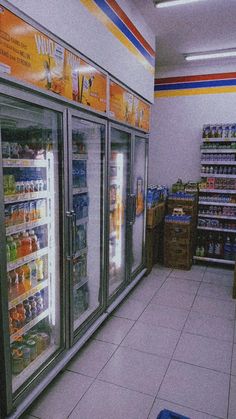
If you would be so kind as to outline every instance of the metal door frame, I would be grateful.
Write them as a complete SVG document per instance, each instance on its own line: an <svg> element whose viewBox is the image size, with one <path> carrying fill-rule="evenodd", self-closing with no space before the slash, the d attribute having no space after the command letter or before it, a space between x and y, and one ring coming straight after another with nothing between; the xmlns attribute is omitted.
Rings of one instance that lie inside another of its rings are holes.
<svg viewBox="0 0 236 419"><path fill-rule="evenodd" d="M145 174L144 185L144 189L145 193L144 200L145 205L144 206L144 222L143 229L142 252L142 261L140 265L132 272L132 263L130 259L130 265L130 282L132 282L139 273L145 268L146 260L146 196L148 181L148 154L149 138L148 134L143 133L143 134L138 131L134 130L132 132L132 165L131 163L132 169L132 184L131 189L133 194L136 192L133 190L134 182L134 177L135 155L135 143L136 137L144 141L145 145L145 169L144 176ZM132 248L133 232L133 225L132 227L131 236L131 240L130 245Z"/></svg>
<svg viewBox="0 0 236 419"><path fill-rule="evenodd" d="M104 118L95 116L91 113L70 108L67 110L68 120L68 166L68 201L67 224L67 240L69 244L68 248L69 252L67 256L67 277L70 281L69 292L69 325L68 329L69 333L69 341L70 347L81 338L81 337L98 317L105 311L105 300L104 296L106 295L106 255L107 249L106 245L107 227L107 223L105 215L107 212L107 163L107 155L108 151L107 140L107 120ZM103 176L102 183L103 193L101 197L102 201L101 214L101 247L102 249L100 271L100 286L99 297L100 303L99 305L78 328L76 333L73 328L73 295L72 272L72 243L69 231L71 227L71 214L73 213L72 172L72 121L73 117L86 121L104 126L105 133L104 134L104 149Z"/></svg>
<svg viewBox="0 0 236 419"><path fill-rule="evenodd" d="M2 414L9 414L16 406L20 404L23 400L40 382L57 363L63 356L65 350L66 340L66 320L63 315L66 309L65 265L64 262L66 255L65 226L66 224L65 214L66 206L66 191L59 187L61 215L62 219L60 225L61 230L60 235L60 245L59 254L61 278L60 279L60 304L61 309L60 328L60 332L61 346L45 363L40 371L34 373L13 395L12 390L12 383L9 333L5 333L0 329L0 353L3 357L4 362L3 369L4 376L2 378L5 386L4 386L1 402ZM65 168L67 149L66 124L66 107L40 95L33 91L32 92L26 91L20 86L15 87L14 83L5 84L4 81L1 85L1 94L16 100L27 102L30 105L48 109L55 111L61 114L61 126L57 126L61 133L61 143L58 141L58 149L61 154L60 168L63 176L60 180L59 186L64 184L66 180L66 173ZM0 255L2 261L1 266L1 283L0 308L2 307L0 315L1 324L7 331L8 327L8 291L6 281L4 281L7 269L6 262L6 252L3 245L1 246ZM0 234L5 238L4 217L4 199L3 186L0 184L0 204L1 208L0 221ZM0 156L2 156L1 148L0 146ZM1 158L1 168L2 166L2 157Z"/></svg>

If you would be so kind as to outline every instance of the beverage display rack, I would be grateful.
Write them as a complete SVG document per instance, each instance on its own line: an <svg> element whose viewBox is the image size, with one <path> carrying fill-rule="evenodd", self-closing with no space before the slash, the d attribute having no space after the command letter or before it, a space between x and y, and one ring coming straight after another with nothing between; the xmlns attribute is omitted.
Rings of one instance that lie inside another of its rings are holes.
<svg viewBox="0 0 236 419"><path fill-rule="evenodd" d="M201 149L201 182L199 186L198 211L198 235L195 255L194 260L231 265L235 265L236 247L236 144L236 124L220 124L218 125L205 125L203 128L203 135Z"/></svg>

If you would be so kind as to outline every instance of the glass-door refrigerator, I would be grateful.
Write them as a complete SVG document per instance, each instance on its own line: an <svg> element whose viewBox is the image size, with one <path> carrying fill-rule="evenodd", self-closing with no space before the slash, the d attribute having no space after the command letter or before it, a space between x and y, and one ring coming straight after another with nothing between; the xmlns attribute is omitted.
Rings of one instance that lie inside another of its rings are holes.
<svg viewBox="0 0 236 419"><path fill-rule="evenodd" d="M32 95L12 90L12 96L0 94L0 132L1 166L1 258L0 309L3 320L4 334L0 345L4 356L7 391L1 402L1 409L9 411L14 403L40 379L40 374L50 365L56 362L56 357L64 348L64 335L62 315L63 303L61 291L63 274L61 266L63 223L63 208L62 183L63 163L62 134L63 108L52 104L43 99L37 99ZM33 101L21 100L21 96ZM6 408L6 397L8 405Z"/></svg>
<svg viewBox="0 0 236 419"><path fill-rule="evenodd" d="M68 214L70 251L68 256L70 277L70 313L71 323L70 328L71 344L81 336L89 326L99 315L103 309L104 283L104 209L105 203L104 199L106 168L106 153L105 149L106 123L99 118L75 111L69 111L69 118L69 182L69 204L70 210Z"/></svg>

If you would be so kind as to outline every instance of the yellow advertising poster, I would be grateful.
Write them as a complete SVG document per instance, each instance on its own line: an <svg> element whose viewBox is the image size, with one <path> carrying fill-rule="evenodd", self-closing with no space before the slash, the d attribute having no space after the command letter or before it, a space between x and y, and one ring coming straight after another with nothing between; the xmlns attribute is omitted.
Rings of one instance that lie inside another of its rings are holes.
<svg viewBox="0 0 236 419"><path fill-rule="evenodd" d="M135 126L143 129L149 131L150 127L150 105L146 103L139 99L138 100L138 106L135 123Z"/></svg>
<svg viewBox="0 0 236 419"><path fill-rule="evenodd" d="M133 98L134 98L133 94L124 89L123 87L112 81L110 83L110 115L118 120L131 124L133 124Z"/></svg>
<svg viewBox="0 0 236 419"><path fill-rule="evenodd" d="M2 6L0 4L0 73L5 73L18 79L32 84L38 87L48 90L75 101L80 102L97 110L106 111L106 76L63 47Z"/></svg>

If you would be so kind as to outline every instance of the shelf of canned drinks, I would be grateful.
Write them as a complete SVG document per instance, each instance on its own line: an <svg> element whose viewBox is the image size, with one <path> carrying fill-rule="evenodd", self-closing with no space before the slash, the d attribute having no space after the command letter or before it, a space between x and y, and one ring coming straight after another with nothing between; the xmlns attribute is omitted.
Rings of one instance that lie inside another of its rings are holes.
<svg viewBox="0 0 236 419"><path fill-rule="evenodd" d="M205 189L199 189L199 192L215 193L230 194L236 194L236 190L234 189L209 189L211 188L207 189L207 188Z"/></svg>
<svg viewBox="0 0 236 419"><path fill-rule="evenodd" d="M213 205L213 204L218 206L235 207L236 207L236 203L230 203L222 201L220 202L216 201L212 201L208 200L210 201L199 201L198 204L201 205L205 205L210 206L208 205Z"/></svg>
<svg viewBox="0 0 236 419"><path fill-rule="evenodd" d="M86 160L88 159L88 155L85 153L83 154L73 154L72 159L73 160L77 160L75 161L80 160Z"/></svg>
<svg viewBox="0 0 236 419"><path fill-rule="evenodd" d="M203 178L209 177L212 178L223 178L236 179L236 175L234 174L235 175L227 174L223 174L207 173L202 173L199 175Z"/></svg>
<svg viewBox="0 0 236 419"><path fill-rule="evenodd" d="M41 354L37 356L34 360L30 362L30 364L26 367L17 375L13 375L13 378L12 387L14 393L31 375L32 377L32 369L34 373L42 364L47 358L48 360L50 356L55 353L55 349L56 349L54 344L51 344L47 349L43 350Z"/></svg>
<svg viewBox="0 0 236 419"><path fill-rule="evenodd" d="M86 193L88 192L88 188L87 187L83 187L79 188L73 187L73 195L79 194Z"/></svg>
<svg viewBox="0 0 236 419"><path fill-rule="evenodd" d="M31 288L26 292L20 295L9 302L8 305L9 309L10 309L23 301L33 294L34 294L40 291L48 286L48 280L43 280L35 286Z"/></svg>
<svg viewBox="0 0 236 419"><path fill-rule="evenodd" d="M74 290L78 290L80 288L85 284L88 282L88 278L87 276L82 278L81 278L79 282L78 283L74 283L73 288Z"/></svg>
<svg viewBox="0 0 236 419"><path fill-rule="evenodd" d="M200 149L201 153L212 154L212 153L215 154L225 154L223 153L232 154L230 153L235 154L236 152L236 148L232 149L228 148L215 148L217 149L203 147L203 148Z"/></svg>
<svg viewBox="0 0 236 419"><path fill-rule="evenodd" d="M3 167L10 167L14 168L19 167L25 168L23 167L47 167L47 161L42 159L43 160L23 159L14 159L8 158L10 159L3 159Z"/></svg>
<svg viewBox="0 0 236 419"><path fill-rule="evenodd" d="M48 197L48 193L45 191L41 192L34 192L22 193L11 195L5 195L4 198L4 203L6 204L16 202L21 202L30 200L47 198Z"/></svg>
<svg viewBox="0 0 236 419"><path fill-rule="evenodd" d="M236 229L229 229L231 228L227 229L225 228L211 227L197 226L197 229L202 230L216 231L221 232L232 233L236 233ZM212 218L215 216L210 217Z"/></svg>
<svg viewBox="0 0 236 419"><path fill-rule="evenodd" d="M15 270L16 269L24 264L25 264L48 254L48 247L43 248L35 252L29 254L23 257L16 260L17 261L9 262L7 265L7 271Z"/></svg>
<svg viewBox="0 0 236 419"><path fill-rule="evenodd" d="M202 159L201 162L202 165L209 165L210 162L211 165L215 165L230 166L234 166L236 165L236 161L234 160L226 160L228 161L220 160L207 160Z"/></svg>
<svg viewBox="0 0 236 419"><path fill-rule="evenodd" d="M47 309L45 310L31 321L24 326L16 332L10 336L10 343L12 343L18 338L25 334L28 331L42 320L46 318L49 314L49 309Z"/></svg>
<svg viewBox="0 0 236 419"><path fill-rule="evenodd" d="M77 219L76 222L76 226L77 226L88 223L89 220L88 217L84 217L84 218Z"/></svg>
<svg viewBox="0 0 236 419"><path fill-rule="evenodd" d="M195 256L192 258L195 260L203 261L207 261L212 262L219 263L223 264L222 263L230 265L235 265L235 261L231 260L221 259L211 258L209 257Z"/></svg>
<svg viewBox="0 0 236 419"><path fill-rule="evenodd" d="M48 224L49 221L48 218L44 218L43 220L33 221L20 224L12 226L6 228L6 236L21 232L22 231L33 229L40 226L47 224Z"/></svg>
<svg viewBox="0 0 236 419"><path fill-rule="evenodd" d="M199 211L198 216L205 218L209 218L220 219L235 220L236 222L236 217L232 216L222 215L209 214L201 213Z"/></svg>

